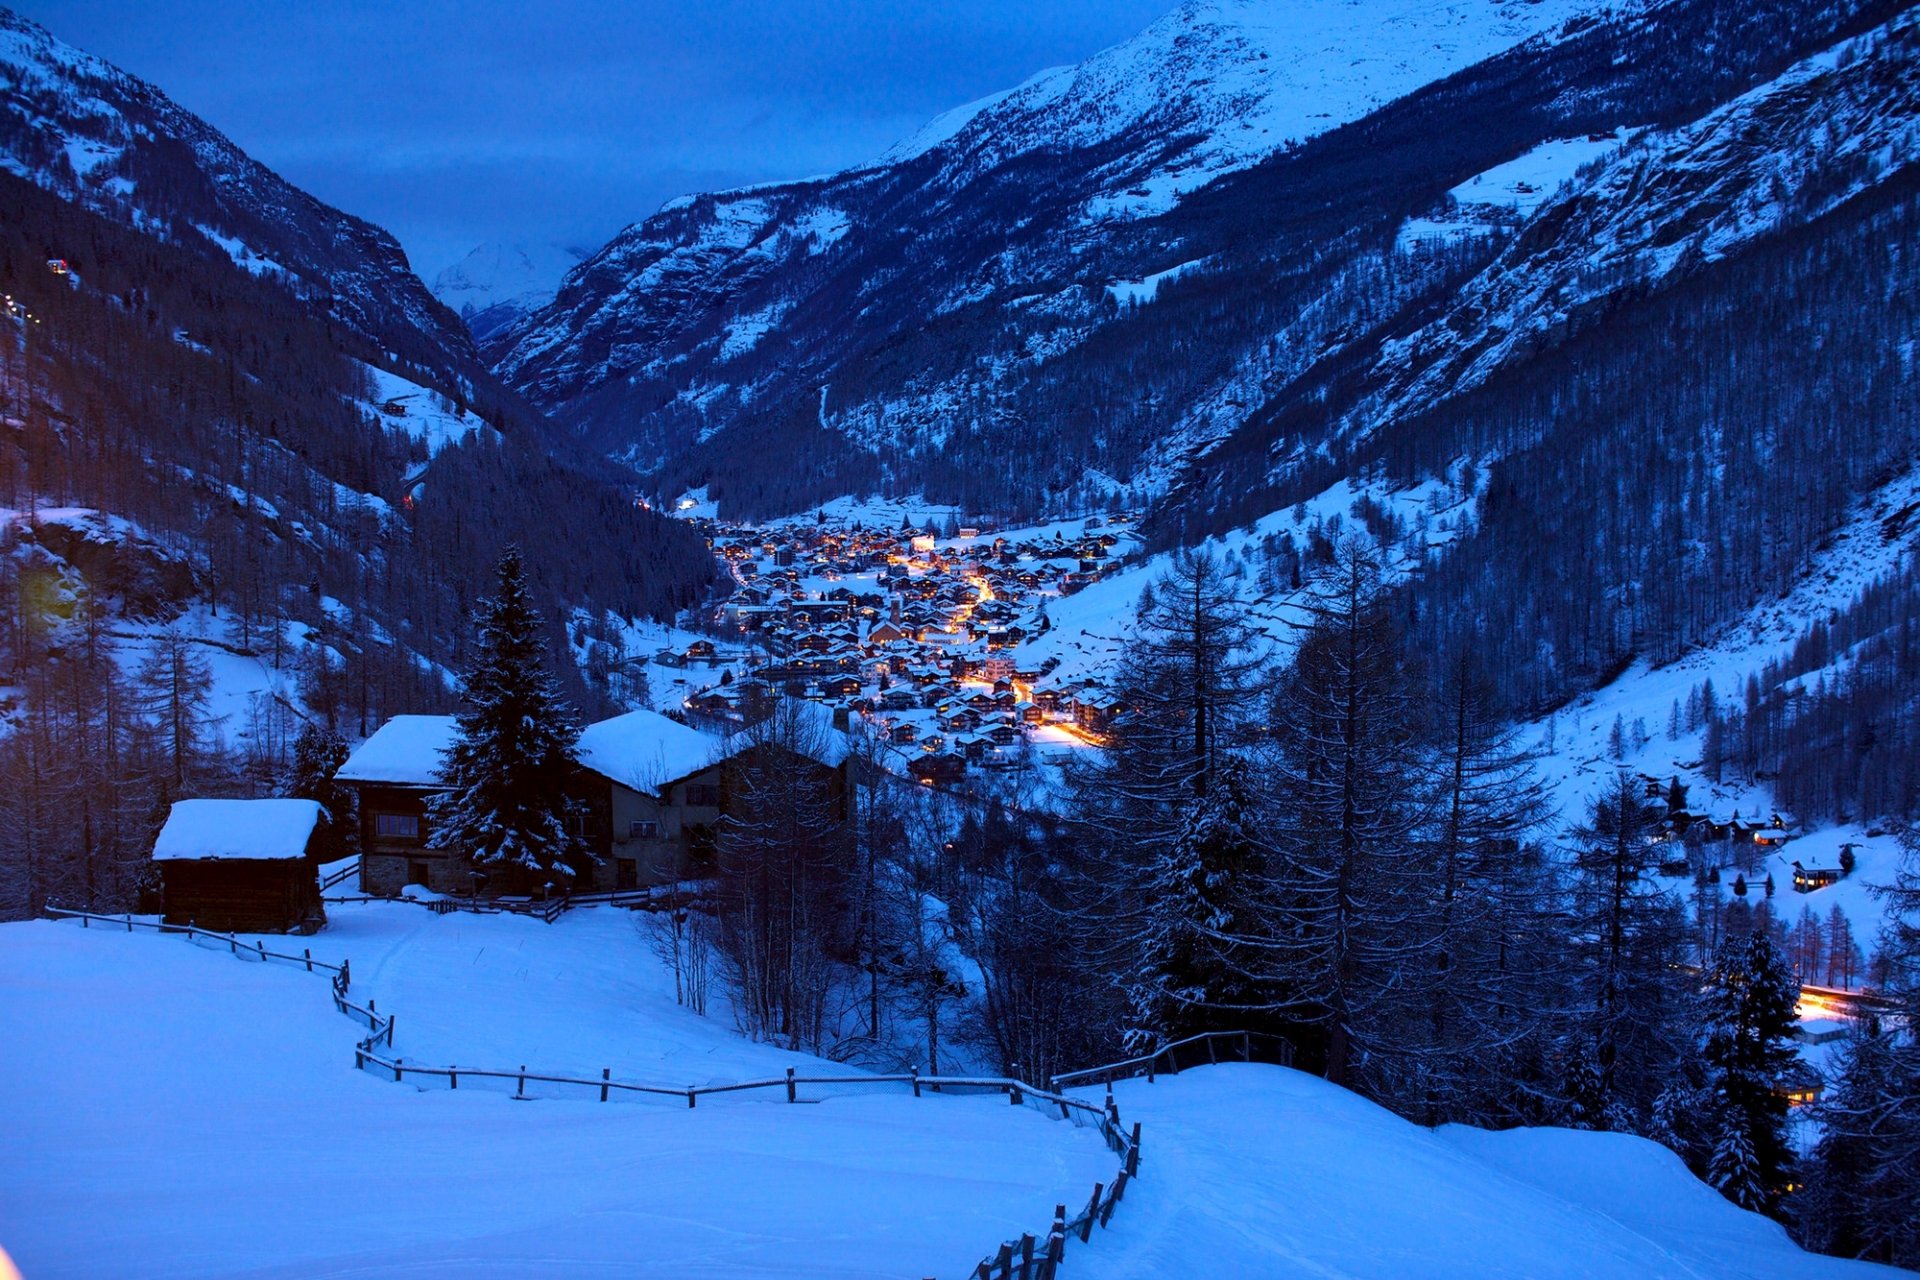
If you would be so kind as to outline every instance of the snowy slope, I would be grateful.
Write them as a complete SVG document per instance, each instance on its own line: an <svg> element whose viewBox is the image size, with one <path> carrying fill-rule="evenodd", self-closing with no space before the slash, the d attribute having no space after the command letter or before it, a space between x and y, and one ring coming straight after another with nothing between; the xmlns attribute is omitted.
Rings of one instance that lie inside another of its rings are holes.
<svg viewBox="0 0 1920 1280"><path fill-rule="evenodd" d="M1920 20L1910 11L1883 28L1803 60L1783 74L1680 130L1645 133L1577 184L1535 209L1527 230L1458 294L1442 316L1415 332L1382 344L1370 374L1377 387L1345 413L1340 430L1362 434L1478 386L1504 366L1528 355L1580 310L1605 297L1655 288L1668 279L1730 256L1761 237L1807 223L1875 185L1895 177L1920 147ZM1562 147L1555 153L1534 151L1464 187L1469 196L1485 185L1495 193L1532 169L1561 174L1584 153ZM1607 154L1597 145L1585 159Z"/></svg>
<svg viewBox="0 0 1920 1280"><path fill-rule="evenodd" d="M811 1106L719 1099L698 1108L515 1100L476 1089L422 1093L352 1070L353 1025L333 1011L323 978L180 941L41 922L0 926L0 1033L9 1045L9 1088L0 1103L0 1236L25 1275L36 1277L443 1277L465 1279L615 1275L851 1277L959 1276L1006 1233L1046 1221L1053 1205L1111 1172L1111 1155L1093 1133L993 1099L914 1097L905 1091L838 1097ZM487 920L435 939L452 920L397 906L421 937L411 948L377 919L356 925L343 907L313 949L352 953L356 990L399 1012L398 1047L430 1007L466 1006L458 1025L420 1029L462 1038L463 1058L527 1047L590 1060L617 1033L631 1046L650 1045L669 1078L698 1079L795 1057L756 1050L715 1024L691 1033L658 1004L659 963L637 942L600 931L486 930ZM412 963L416 982L382 984ZM540 993L552 992L559 1008L543 1013Z"/></svg>
<svg viewBox="0 0 1920 1280"><path fill-rule="evenodd" d="M434 295L458 312L477 341L483 342L522 316L550 301L564 277L586 254L560 245L487 243L477 246L461 260L435 274L431 285Z"/></svg>
<svg viewBox="0 0 1920 1280"><path fill-rule="evenodd" d="M1490 1133L1453 1126L1434 1131L1417 1127L1352 1094L1303 1073L1260 1065L1223 1065L1114 1088L1123 1116L1143 1124L1141 1179L1110 1231L1068 1257L1067 1271L1078 1280L1139 1280L1192 1273L1196 1263L1218 1276L1322 1276L1356 1280L1459 1277L1463 1280L1648 1280L1658 1277L1716 1280L1894 1274L1890 1270L1803 1253L1771 1220L1737 1209L1688 1173L1676 1156L1648 1141L1622 1135L1538 1128Z"/></svg>
<svg viewBox="0 0 1920 1280"><path fill-rule="evenodd" d="M323 204L245 154L215 128L178 105L157 88L57 39L12 11L0 11L0 167L59 195L164 239L203 238L241 266L327 308L331 316L404 360L473 381L489 379L468 335L414 275L399 244L384 230Z"/></svg>
<svg viewBox="0 0 1920 1280"><path fill-rule="evenodd" d="M1601 6L1588 0L1450 0L1294 0L1191 0L1138 35L1075 66L1044 73L1004 96L975 107L957 129L943 117L929 127L942 138L931 148L919 137L888 154L890 159L913 158L935 148L944 170L984 169L1020 152L1092 149L1135 132L1173 140L1167 148L1145 148L1113 163L1083 210L1087 220L1155 215L1222 174L1249 166L1283 147L1357 119L1396 98Z"/></svg>
<svg viewBox="0 0 1920 1280"><path fill-rule="evenodd" d="M552 302L488 346L503 377L538 403L581 425L601 445L644 469L664 468L686 447L711 441L722 456L733 420L806 393L821 400L820 426L871 452L909 424L934 439L966 395L915 370L915 395L842 404L820 394L848 344L883 343L885 331L977 307L1024 280L1037 287L1015 300L1051 326L1028 350L1040 362L1073 348L1109 318L1106 285L1135 302L1204 253L1144 263L1126 237L1199 191L1504 51L1553 38L1596 13L1633 8L1594 0L1307 0L1195 0L1120 45L944 115L873 163L829 176L684 197L624 231L574 272ZM983 353L977 376L997 381L1023 362ZM1078 280L1101 255L1116 259L1098 286ZM1143 230L1150 259L1180 235Z"/></svg>

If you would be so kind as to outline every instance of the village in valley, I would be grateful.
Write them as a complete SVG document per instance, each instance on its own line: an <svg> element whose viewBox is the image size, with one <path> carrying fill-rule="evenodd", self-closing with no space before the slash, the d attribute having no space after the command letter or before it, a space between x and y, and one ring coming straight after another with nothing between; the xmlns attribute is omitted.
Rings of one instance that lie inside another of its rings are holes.
<svg viewBox="0 0 1920 1280"><path fill-rule="evenodd" d="M813 516L759 526L697 520L732 579L732 594L702 619L707 633L654 653L649 678L655 704L696 727L723 734L741 730L776 696L802 698L827 709L838 728L864 727L885 769L921 783L968 793L993 792L1007 773L1054 766L1068 753L1103 741L1120 706L1102 680L1104 651L1070 659L1040 643L1054 627L1050 612L1060 601L1121 572L1141 546L1128 517L1096 515L1007 532L962 523L950 512L886 524L853 517Z"/></svg>

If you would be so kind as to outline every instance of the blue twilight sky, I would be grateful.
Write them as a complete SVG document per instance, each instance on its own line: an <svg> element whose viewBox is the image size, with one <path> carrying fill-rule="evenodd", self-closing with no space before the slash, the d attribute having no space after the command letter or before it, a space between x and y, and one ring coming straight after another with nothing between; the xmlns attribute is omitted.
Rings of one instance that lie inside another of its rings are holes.
<svg viewBox="0 0 1920 1280"><path fill-rule="evenodd" d="M827 172L872 157L934 115L1130 37L1173 6L1176 0L654 0L627 4L570 0L10 0L54 34L150 81L288 178L330 202L393 230L426 277L485 240L575 244L591 249L677 193Z"/></svg>

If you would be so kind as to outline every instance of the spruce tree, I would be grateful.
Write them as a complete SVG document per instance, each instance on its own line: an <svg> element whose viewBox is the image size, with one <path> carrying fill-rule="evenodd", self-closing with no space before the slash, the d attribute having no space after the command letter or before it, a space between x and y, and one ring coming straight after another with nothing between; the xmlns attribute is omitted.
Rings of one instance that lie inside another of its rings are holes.
<svg viewBox="0 0 1920 1280"><path fill-rule="evenodd" d="M1704 1022L1698 1055L1707 1076L1701 1100L1714 1111L1715 1149L1708 1163L1708 1180L1741 1207L1777 1214L1794 1158L1788 1138L1785 1087L1797 1055L1793 1043L1800 986L1787 959L1765 932L1732 938L1721 948L1709 973L1703 1001Z"/></svg>
<svg viewBox="0 0 1920 1280"><path fill-rule="evenodd" d="M1150 1048L1207 1030L1232 1029L1248 1025L1247 1007L1254 999L1242 975L1243 960L1235 954L1236 942L1251 930L1243 918L1250 871L1256 858L1247 772L1240 762L1229 758L1209 792L1188 802L1184 827L1169 847L1155 856L1146 882L1147 908L1139 962L1128 991L1129 1011L1125 1037L1130 1050Z"/></svg>
<svg viewBox="0 0 1920 1280"><path fill-rule="evenodd" d="M478 630L477 657L465 681L454 740L446 752L440 777L446 789L430 803L430 847L454 851L495 876L494 887L514 891L572 882L579 845L568 828L572 805L566 792L577 766L574 747L579 731L571 709L563 702L547 666L541 619L530 598L518 549L509 548L498 563L496 595L482 607Z"/></svg>
<svg viewBox="0 0 1920 1280"><path fill-rule="evenodd" d="M1854 1023L1831 1070L1831 1085L1814 1109L1821 1135L1806 1163L1806 1187L1791 1200L1797 1236L1808 1247L1832 1254L1911 1266L1920 1261L1920 1120L1915 1117L1917 1090L1910 1050L1904 1054L1897 1039L1870 1016Z"/></svg>
<svg viewBox="0 0 1920 1280"><path fill-rule="evenodd" d="M319 861L332 861L347 855L353 848L355 803L352 791L336 782L334 777L349 755L345 741L339 734L316 721L304 724L295 742L293 756L281 788L283 796L317 801L324 810L317 841Z"/></svg>

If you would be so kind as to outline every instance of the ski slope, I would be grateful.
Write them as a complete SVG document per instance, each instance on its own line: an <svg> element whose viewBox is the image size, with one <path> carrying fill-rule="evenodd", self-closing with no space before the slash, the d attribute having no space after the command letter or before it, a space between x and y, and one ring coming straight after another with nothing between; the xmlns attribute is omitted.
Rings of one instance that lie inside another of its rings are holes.
<svg viewBox="0 0 1920 1280"><path fill-rule="evenodd" d="M519 1277L618 1275L805 1277L960 1276L1007 1235L1043 1227L1054 1207L1111 1174L1111 1156L1096 1134L990 1098L921 1097L897 1090L793 1106L764 1093L700 1106L522 1101L477 1089L424 1093L353 1070L354 1025L333 1010L325 980L289 966L244 961L177 937L119 933L44 921L0 926L0 1031L8 1064L0 1117L0 1243L33 1280L67 1277ZM355 993L398 1015L396 1052L484 1065L499 1055L554 1066L612 1063L620 1074L690 1082L766 1074L799 1056L753 1045L672 1005L670 979L620 911L576 912L552 926L513 918L434 916L417 906L333 907L333 926L311 940L316 957L351 956Z"/></svg>

